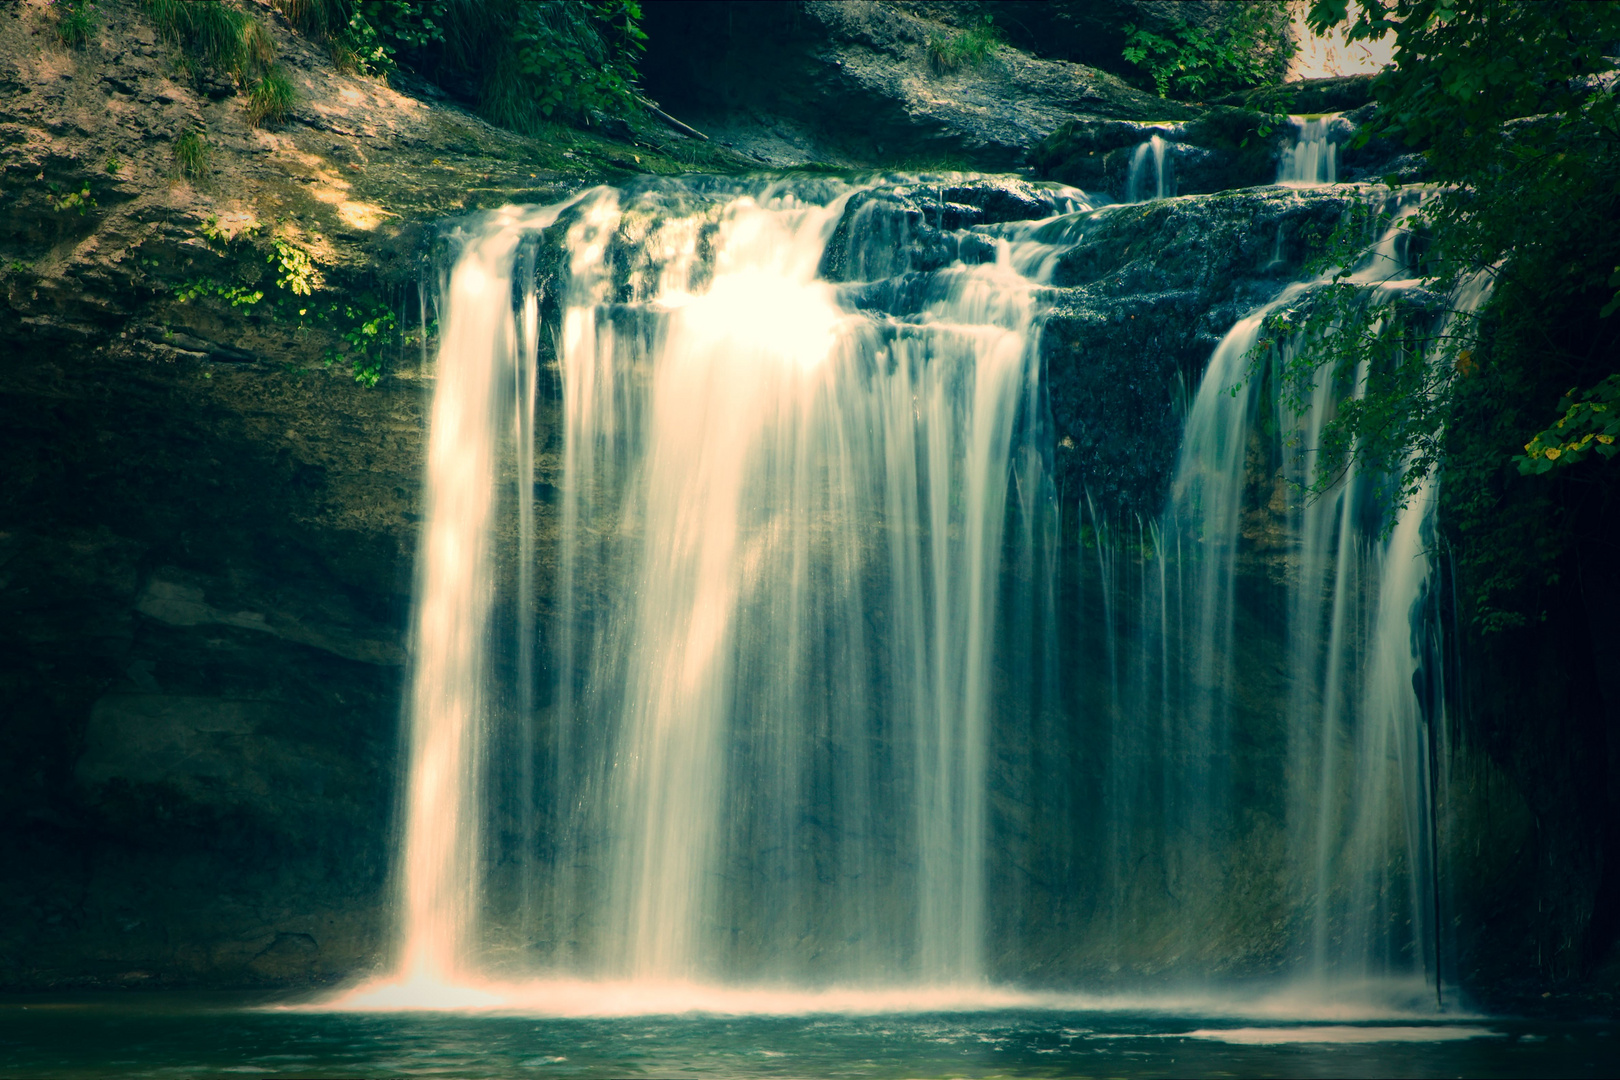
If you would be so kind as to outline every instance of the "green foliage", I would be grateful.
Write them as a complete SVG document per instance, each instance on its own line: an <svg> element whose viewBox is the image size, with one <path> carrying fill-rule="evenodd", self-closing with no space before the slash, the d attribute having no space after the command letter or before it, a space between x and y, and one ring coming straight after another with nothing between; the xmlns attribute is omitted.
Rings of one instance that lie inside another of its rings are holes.
<svg viewBox="0 0 1620 1080"><path fill-rule="evenodd" d="M234 308L256 305L264 299L264 291L241 286L234 286L204 278L197 278L186 282L176 288L174 294L177 300L183 303L192 301L201 297L208 297L226 301Z"/></svg>
<svg viewBox="0 0 1620 1080"><path fill-rule="evenodd" d="M122 170L122 161L114 154L109 154L104 163L104 169L110 175L116 176Z"/></svg>
<svg viewBox="0 0 1620 1080"><path fill-rule="evenodd" d="M1430 295L1461 296L1465 282L1489 279L1492 291L1476 317L1407 322L1406 373L1368 383L1327 425L1321 470L1352 460L1391 473L1398 491L1410 493L1443 462L1448 478L1440 493L1475 624L1489 631L1522 624L1535 614L1537 590L1553 580L1574 519L1557 509L1576 497L1561 488L1581 460L1612 458L1608 414L1620 364L1620 296L1620 98L1605 50L1620 40L1620 3L1512 3L1505 0L1362 0L1351 38L1395 37L1395 64L1374 83L1379 110L1357 139L1392 138L1424 151L1441 186L1411 223L1426 243L1419 271ZM1392 332L1385 308L1370 303L1302 343L1301 367L1333 372L1366 360ZM1309 17L1319 29L1349 18L1345 0L1315 0ZM1613 471L1588 480L1614 486ZM1321 490L1333 477L1322 471L1313 486ZM1447 325L1457 328L1455 341L1439 335ZM1546 407L1574 385L1555 409Z"/></svg>
<svg viewBox="0 0 1620 1080"><path fill-rule="evenodd" d="M94 9L97 0L57 0L58 15L56 33L59 40L70 47L79 48L88 43L94 32L96 21Z"/></svg>
<svg viewBox="0 0 1620 1080"><path fill-rule="evenodd" d="M622 116L641 110L635 87L646 37L640 26L642 14L638 0L433 0L417 4L396 0L277 0L277 5L303 32L326 40L340 66L363 74L386 77L407 70L460 93L475 86L479 110L489 119L517 130L534 131L553 121L585 122L594 109Z"/></svg>
<svg viewBox="0 0 1620 1080"><path fill-rule="evenodd" d="M268 68L274 59L274 46L267 29L249 14L219 0L145 0L147 12L162 35L205 64L242 80Z"/></svg>
<svg viewBox="0 0 1620 1080"><path fill-rule="evenodd" d="M1286 32L1286 5L1270 0L1232 6L1213 31L1173 16L1153 27L1127 24L1123 58L1150 78L1158 96L1187 100L1200 100L1228 92L1280 82L1294 47Z"/></svg>
<svg viewBox="0 0 1620 1080"><path fill-rule="evenodd" d="M326 40L338 69L371 76L388 76L399 69L402 58L407 64L444 43L448 3L442 0L274 0L275 4L301 32Z"/></svg>
<svg viewBox="0 0 1620 1080"><path fill-rule="evenodd" d="M1620 374L1612 374L1577 398L1577 388L1572 388L1559 403L1563 413L1553 425L1536 435L1524 446L1525 454L1515 459L1521 473L1540 475L1557 468L1566 468L1583 460L1593 452L1605 459L1613 458L1620 449L1615 443L1620 434Z"/></svg>
<svg viewBox="0 0 1620 1080"><path fill-rule="evenodd" d="M322 361L328 367L345 358L350 362L355 382L373 388L381 378L384 349L396 333L396 314L386 305L358 308L352 305L330 306L330 315L341 320L340 336L348 348L346 356L335 350L328 352Z"/></svg>
<svg viewBox="0 0 1620 1080"><path fill-rule="evenodd" d="M204 134L196 131L191 131L182 134L174 143L173 153L177 169L181 176L190 179L202 178L207 172L211 155L211 149Z"/></svg>
<svg viewBox="0 0 1620 1080"><path fill-rule="evenodd" d="M176 302L188 303L203 299L225 303L234 309L255 308L269 318L296 322L300 331L312 324L338 336L341 346L327 351L321 361L328 368L341 361L349 362L355 382L373 388L382 377L387 347L396 340L398 318L387 304L364 299L351 302L312 302L325 284L312 254L284 234L263 235L257 224L228 235L211 216L199 230L211 250L233 262L233 273L242 280L227 281L212 277L193 278L172 289ZM259 263L256 256L262 253L265 261Z"/></svg>
<svg viewBox="0 0 1620 1080"><path fill-rule="evenodd" d="M49 193L47 197L53 209L58 213L75 212L82 216L89 210L97 207L98 203L93 197L90 184L87 180L76 190L61 190L54 183L48 186Z"/></svg>
<svg viewBox="0 0 1620 1080"><path fill-rule="evenodd" d="M924 44L931 68L937 73L942 74L959 70L965 66L978 66L986 60L995 48L1003 43L1003 35L987 14L981 20L958 32L930 34Z"/></svg>
<svg viewBox="0 0 1620 1080"><path fill-rule="evenodd" d="M272 65L259 79L248 95L247 118L252 126L278 125L284 123L290 114L296 100L295 90L290 80L279 66Z"/></svg>
<svg viewBox="0 0 1620 1080"><path fill-rule="evenodd" d="M310 296L319 282L319 274L311 255L284 237L277 236L270 239L270 249L265 259L274 269L277 287L299 296Z"/></svg>
<svg viewBox="0 0 1620 1080"><path fill-rule="evenodd" d="M635 0L606 0L588 3L541 2L519 7L513 37L516 47L511 69L497 63L497 76L486 87L485 106L494 117L515 128L534 127L534 109L544 118L581 119L592 109L633 113L638 107L633 88L637 75L634 62L644 49L645 35L639 26L641 11ZM617 49L609 44L617 38Z"/></svg>

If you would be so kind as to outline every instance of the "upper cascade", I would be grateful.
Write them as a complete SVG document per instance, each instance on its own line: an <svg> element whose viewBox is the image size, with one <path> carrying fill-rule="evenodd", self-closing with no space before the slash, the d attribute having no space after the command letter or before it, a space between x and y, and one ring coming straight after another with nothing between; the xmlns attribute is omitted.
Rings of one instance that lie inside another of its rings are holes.
<svg viewBox="0 0 1620 1080"><path fill-rule="evenodd" d="M1296 138L1283 152L1279 164L1277 183L1304 186L1336 183L1338 179L1338 150L1349 126L1337 113L1313 117L1289 116Z"/></svg>

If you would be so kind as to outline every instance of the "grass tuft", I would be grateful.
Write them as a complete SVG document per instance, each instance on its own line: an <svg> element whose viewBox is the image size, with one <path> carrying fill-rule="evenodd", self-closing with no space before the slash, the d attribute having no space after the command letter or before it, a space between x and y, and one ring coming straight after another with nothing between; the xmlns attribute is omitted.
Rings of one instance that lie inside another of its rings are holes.
<svg viewBox="0 0 1620 1080"><path fill-rule="evenodd" d="M272 5L284 14L298 30L308 35L329 36L338 34L348 27L353 14L350 4L344 0L272 0Z"/></svg>
<svg viewBox="0 0 1620 1080"><path fill-rule="evenodd" d="M218 0L146 0L146 10L161 34L195 55L205 63L240 79L270 66L274 58L274 45L267 29L250 15Z"/></svg>
<svg viewBox="0 0 1620 1080"><path fill-rule="evenodd" d="M247 115L249 123L255 127L280 125L288 119L296 100L295 90L290 80L279 66L271 66L248 94Z"/></svg>
<svg viewBox="0 0 1620 1080"><path fill-rule="evenodd" d="M976 66L984 62L1002 41L1002 35L986 15L981 21L964 30L951 34L933 34L928 37L925 48L930 65L938 75L957 71L966 66Z"/></svg>
<svg viewBox="0 0 1620 1080"><path fill-rule="evenodd" d="M95 17L92 8L97 0L58 0L59 13L56 28L57 37L65 45L75 48L83 47L90 41L95 29Z"/></svg>
<svg viewBox="0 0 1620 1080"><path fill-rule="evenodd" d="M181 176L190 179L202 178L208 170L211 153L206 137L201 132L191 131L182 135L176 140L173 151L177 169Z"/></svg>

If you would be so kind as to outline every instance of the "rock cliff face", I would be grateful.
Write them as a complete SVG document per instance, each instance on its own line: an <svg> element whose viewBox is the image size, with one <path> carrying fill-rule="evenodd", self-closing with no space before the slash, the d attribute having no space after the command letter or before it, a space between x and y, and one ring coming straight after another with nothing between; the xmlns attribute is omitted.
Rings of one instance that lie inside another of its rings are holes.
<svg viewBox="0 0 1620 1080"><path fill-rule="evenodd" d="M1188 186L1218 193L1136 205L1054 225L1073 246L1056 269L1042 341L1061 498L1121 520L1157 513L1179 443L1179 403L1230 322L1299 273L1311 244L1336 222L1350 192L1228 188L1270 183L1277 142L1238 145L1255 112L1192 109L1140 94L1109 74L1002 46L981 63L941 72L929 57L930 36L952 30L927 4L649 4L649 87L666 108L715 136L709 143L636 126L617 139L564 130L533 140L492 127L451 103L335 72L324 55L260 5L301 98L284 128L252 128L228 81L184 75L135 0L101 0L97 34L80 50L59 44L51 5L30 0L0 9L0 343L0 734L1 986L309 984L357 975L385 955L401 697L431 362L433 242L442 221L509 202L551 202L585 186L649 173L732 172L768 165L1038 167L1044 175L1115 195L1123 154L1161 128L1185 148ZM945 181L883 192L917 259L968 250L949 232L972 223L1045 217L1051 193L1024 181ZM540 529L547 542L557 417L541 408ZM1038 956L1027 938L1017 965L1058 978L1091 962L1077 954ZM188 133L205 136L208 162L182 170L175 149ZM1523 800L1497 793L1494 812L1524 833ZM1473 761L1478 786L1504 782L1488 763ZM289 271L278 238L312 261ZM307 295L277 283L306 270ZM1028 807L1008 811L1027 841Z"/></svg>
<svg viewBox="0 0 1620 1080"><path fill-rule="evenodd" d="M1107 72L998 45L981 58L940 63L938 46L961 32L961 27L929 17L938 6L873 2L746 3L708 2L648 5L648 82L663 102L711 134L765 165L788 166L812 162L853 165L882 160L917 167L1007 170L1023 165L1027 152L1061 124L1077 115L1089 119L1176 120L1193 116L1193 108L1147 95Z"/></svg>
<svg viewBox="0 0 1620 1080"><path fill-rule="evenodd" d="M7 886L0 904L0 982L10 985L305 981L353 971L378 955L396 764L395 742L425 417L420 347L391 338L375 389L355 383L350 362L322 363L345 345L329 306L367 300L417 320L425 232L439 219L483 205L542 200L631 167L656 152L584 136L537 143L493 128L462 111L336 74L320 53L276 25L282 60L301 92L293 121L280 131L250 128L240 99L184 76L136 3L100 3L97 37L80 50L59 45L49 4L17 4L0 11L0 200L0 341L0 469L0 722L10 749L0 770ZM316 291L278 309L177 292L187 284L276 292L263 241L273 232L314 257ZM193 176L180 176L174 147L186 133L201 133L212 152Z"/></svg>

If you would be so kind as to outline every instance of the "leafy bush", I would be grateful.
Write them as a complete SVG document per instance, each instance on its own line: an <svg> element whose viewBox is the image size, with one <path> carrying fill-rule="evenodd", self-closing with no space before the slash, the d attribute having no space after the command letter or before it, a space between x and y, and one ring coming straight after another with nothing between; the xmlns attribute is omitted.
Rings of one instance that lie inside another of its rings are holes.
<svg viewBox="0 0 1620 1080"><path fill-rule="evenodd" d="M1620 399L1620 184L1620 95L1607 51L1620 37L1620 4L1514 3L1497 0L1361 0L1353 17L1346 0L1314 0L1310 22L1319 29L1348 22L1352 41L1395 35L1395 64L1373 84L1379 108L1356 138L1396 138L1423 152L1440 187L1425 201L1417 224L1428 238L1419 272L1430 295L1447 296L1480 274L1493 283L1470 338L1450 348L1416 325L1407 369L1369 382L1358 405L1330 421L1322 443L1339 448L1338 458L1394 477L1408 494L1443 464L1440 510L1454 549L1463 607L1481 630L1497 631L1532 622L1578 530L1575 523L1620 493L1610 416ZM1313 341L1301 358L1326 373L1341 368L1380 336L1386 305L1373 304Z"/></svg>
<svg viewBox="0 0 1620 1080"><path fill-rule="evenodd" d="M180 175L189 179L198 179L206 174L210 159L210 148L205 136L201 132L191 131L183 134L176 140L173 150L176 166Z"/></svg>
<svg viewBox="0 0 1620 1080"><path fill-rule="evenodd" d="M49 194L47 197L53 209L59 214L75 210L81 217L90 209L98 208L98 204L92 194L90 185L87 180L76 190L61 191L55 184L48 185Z"/></svg>
<svg viewBox="0 0 1620 1080"><path fill-rule="evenodd" d="M279 66L272 66L258 81L248 95L247 118L252 126L277 125L285 122L295 104L295 91L291 82Z"/></svg>
<svg viewBox="0 0 1620 1080"><path fill-rule="evenodd" d="M926 39L925 47L930 65L936 73L943 74L959 70L965 66L976 66L982 63L1004 39L987 14L977 23L957 33L931 35Z"/></svg>
<svg viewBox="0 0 1620 1080"><path fill-rule="evenodd" d="M1153 28L1127 24L1124 59L1148 76L1159 96L1187 100L1199 100L1229 92L1279 82L1295 47L1287 31L1286 6L1276 0L1230 5L1231 16L1223 18L1212 31L1172 16Z"/></svg>
<svg viewBox="0 0 1620 1080"><path fill-rule="evenodd" d="M592 3L551 1L518 5L512 39L515 47L506 65L498 62L485 88L484 107L493 119L518 129L533 128L539 119L583 119L592 108L621 112L635 112L638 107L633 87L637 76L634 63L644 48L645 34L639 29L640 6L632 0L608 0Z"/></svg>
<svg viewBox="0 0 1620 1080"><path fill-rule="evenodd" d="M640 29L641 9L637 0L434 0L414 4L402 0L276 0L277 6L302 32L325 40L339 65L362 74L386 77L405 70L431 80L452 93L474 100L485 117L516 130L533 131L551 121L584 121L593 109L624 115L640 109L635 89L646 34Z"/></svg>
<svg viewBox="0 0 1620 1080"><path fill-rule="evenodd" d="M349 360L355 383L373 388L381 378L385 351L397 332L397 321L394 312L384 304L369 308L346 305L340 310L336 304L331 307L331 317L343 327L338 334L347 346L347 354L332 350L322 359L327 368L344 359Z"/></svg>
<svg viewBox="0 0 1620 1080"><path fill-rule="evenodd" d="M1563 413L1554 425L1539 433L1524 447L1525 455L1515 459L1521 474L1542 474L1557 468L1566 468L1579 462L1594 452L1606 459L1614 457L1620 450L1615 440L1620 436L1620 374L1611 374L1577 399L1577 390L1572 388L1558 404Z"/></svg>
<svg viewBox="0 0 1620 1080"><path fill-rule="evenodd" d="M413 56L444 41L445 0L411 2L407 0L274 0L275 5L301 32L325 41L339 70L374 76L387 76L398 70L400 53Z"/></svg>

